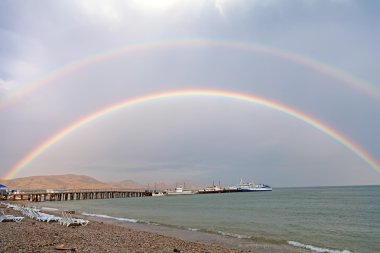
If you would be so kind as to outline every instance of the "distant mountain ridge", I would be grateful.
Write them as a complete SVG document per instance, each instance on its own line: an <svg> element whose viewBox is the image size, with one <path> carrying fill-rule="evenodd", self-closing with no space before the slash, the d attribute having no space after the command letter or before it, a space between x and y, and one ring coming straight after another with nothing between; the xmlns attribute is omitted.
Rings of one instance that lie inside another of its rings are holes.
<svg viewBox="0 0 380 253"><path fill-rule="evenodd" d="M63 175L36 176L19 178L8 180L1 180L0 183L6 185L10 189L30 190L35 189L107 189L112 188L135 189L143 189L143 186L131 180L125 180L121 182L117 183L108 183L102 182L89 176L84 175L68 174Z"/></svg>

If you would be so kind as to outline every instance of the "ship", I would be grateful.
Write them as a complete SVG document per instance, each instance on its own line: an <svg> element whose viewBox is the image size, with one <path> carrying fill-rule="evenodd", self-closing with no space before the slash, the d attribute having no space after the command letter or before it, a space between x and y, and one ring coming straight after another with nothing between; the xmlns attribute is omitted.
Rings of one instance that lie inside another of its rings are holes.
<svg viewBox="0 0 380 253"><path fill-rule="evenodd" d="M205 193L219 193L223 192L223 189L218 186L209 186L207 187L199 190L198 193L202 194Z"/></svg>
<svg viewBox="0 0 380 253"><path fill-rule="evenodd" d="M153 191L152 194L153 197L158 197L165 196L168 194L166 192L158 191Z"/></svg>
<svg viewBox="0 0 380 253"><path fill-rule="evenodd" d="M257 185L252 182L248 183L244 183L242 179L241 179L240 183L237 186L237 190L241 192L257 192L268 191L272 191L272 189L269 185L261 184L257 184Z"/></svg>
<svg viewBox="0 0 380 253"><path fill-rule="evenodd" d="M191 190L184 189L184 187L182 186L178 186L180 187L176 187L174 191L167 191L167 193L166 194L171 196L176 195L192 195L196 193Z"/></svg>
<svg viewBox="0 0 380 253"><path fill-rule="evenodd" d="M201 189L197 192L201 194L204 193L220 193L224 191L224 189L220 186L220 182L219 181L219 185L215 185L213 181L213 184L210 186L205 187L207 188Z"/></svg>

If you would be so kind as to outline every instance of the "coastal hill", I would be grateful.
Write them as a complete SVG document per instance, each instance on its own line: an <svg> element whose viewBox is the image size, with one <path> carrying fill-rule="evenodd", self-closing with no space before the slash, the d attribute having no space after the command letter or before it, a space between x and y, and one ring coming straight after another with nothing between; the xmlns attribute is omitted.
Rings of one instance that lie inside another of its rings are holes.
<svg viewBox="0 0 380 253"><path fill-rule="evenodd" d="M132 180L125 180L119 183L108 183L102 182L91 177L84 175L67 174L65 175L36 176L19 178L8 180L2 180L0 183L6 185L10 189L20 189L24 190L35 189L101 189L112 188L135 189L140 189L145 188Z"/></svg>

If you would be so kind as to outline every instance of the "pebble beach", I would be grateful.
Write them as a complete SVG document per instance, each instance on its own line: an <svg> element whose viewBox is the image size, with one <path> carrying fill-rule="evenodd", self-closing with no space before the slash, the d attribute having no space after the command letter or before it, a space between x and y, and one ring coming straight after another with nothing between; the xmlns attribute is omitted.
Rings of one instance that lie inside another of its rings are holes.
<svg viewBox="0 0 380 253"><path fill-rule="evenodd" d="M99 219L89 219L90 223L86 226L82 226L68 227L59 225L57 222L39 222L26 217L20 222L1 222L0 237L1 238L0 245L1 252L207 252L211 253L224 252L234 253L253 252L259 253L280 252L307 252L300 249L283 245L257 244L237 244L230 241L231 239L215 235L205 236L205 239L200 241L188 240L182 235L182 239L175 236L168 236L153 231L142 231L148 229L143 229L134 227L130 228L127 224L120 224L112 222L106 222ZM20 213L14 210L8 208L4 210L5 214L11 214L20 217ZM89 218L78 215L76 217ZM156 227L157 230L161 229Z"/></svg>

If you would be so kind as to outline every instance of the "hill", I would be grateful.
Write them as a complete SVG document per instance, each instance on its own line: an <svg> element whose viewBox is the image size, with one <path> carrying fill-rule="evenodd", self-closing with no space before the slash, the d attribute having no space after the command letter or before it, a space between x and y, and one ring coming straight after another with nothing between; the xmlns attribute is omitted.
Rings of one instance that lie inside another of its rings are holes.
<svg viewBox="0 0 380 253"><path fill-rule="evenodd" d="M13 179L0 182L1 183L6 185L10 189L20 189L24 190L37 189L98 189L113 188L117 187L117 186L99 181L91 177L84 175L67 174L65 175L37 176L26 177Z"/></svg>

